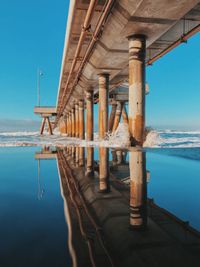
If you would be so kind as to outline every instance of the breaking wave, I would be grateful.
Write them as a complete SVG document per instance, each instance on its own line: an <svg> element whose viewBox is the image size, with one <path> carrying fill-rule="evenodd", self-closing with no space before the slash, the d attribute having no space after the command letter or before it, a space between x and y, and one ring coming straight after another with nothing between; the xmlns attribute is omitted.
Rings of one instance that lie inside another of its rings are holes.
<svg viewBox="0 0 200 267"><path fill-rule="evenodd" d="M157 131L153 130L148 133L146 140L144 144L145 147L170 148L196 148L200 147L200 131L177 131L171 130Z"/></svg>
<svg viewBox="0 0 200 267"><path fill-rule="evenodd" d="M66 135L61 135L56 131L53 136L49 136L47 132L42 136L39 135L39 132L0 132L0 146L6 146L4 147L13 146L65 146L69 145L90 146L120 147L128 147L130 144L130 137L128 129L128 125L125 123L120 123L115 133L107 135L106 140L99 140L98 134L94 134L94 141L79 140L79 139L67 137ZM200 148L200 131L177 131L168 129L166 130L152 130L148 132L144 147L149 148Z"/></svg>

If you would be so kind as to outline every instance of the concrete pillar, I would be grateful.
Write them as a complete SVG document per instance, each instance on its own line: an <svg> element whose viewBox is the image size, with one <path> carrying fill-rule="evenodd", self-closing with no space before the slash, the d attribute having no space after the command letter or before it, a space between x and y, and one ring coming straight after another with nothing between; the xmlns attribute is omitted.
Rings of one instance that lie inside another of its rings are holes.
<svg viewBox="0 0 200 267"><path fill-rule="evenodd" d="M121 102L119 101L117 101L117 107L115 115L113 127L112 132L113 133L115 132L119 124L121 117L122 111L122 107L123 107Z"/></svg>
<svg viewBox="0 0 200 267"><path fill-rule="evenodd" d="M145 229L147 224L147 192L146 171L146 157L145 152L139 151L130 151L129 157L130 179L130 227L133 229Z"/></svg>
<svg viewBox="0 0 200 267"><path fill-rule="evenodd" d="M68 136L71 137L72 132L71 125L72 127L71 122L71 112L69 112L68 115Z"/></svg>
<svg viewBox="0 0 200 267"><path fill-rule="evenodd" d="M112 132L114 122L117 106L117 102L115 102L111 103L112 106L109 120L109 124L108 129L109 127L109 132Z"/></svg>
<svg viewBox="0 0 200 267"><path fill-rule="evenodd" d="M99 75L99 137L100 139L104 139L106 136L107 131L108 133L108 102L109 84L109 74L105 73Z"/></svg>
<svg viewBox="0 0 200 267"><path fill-rule="evenodd" d="M93 139L93 122L94 124L93 119L93 91L91 90L87 90L86 93L86 137L87 141L92 141Z"/></svg>
<svg viewBox="0 0 200 267"><path fill-rule="evenodd" d="M142 145L144 140L145 128L145 61L146 43L146 39L144 35L134 35L129 37L129 128L131 136L131 141L133 145Z"/></svg>
<svg viewBox="0 0 200 267"><path fill-rule="evenodd" d="M94 174L94 148L92 147L87 147L87 156L86 165L87 163L86 168L86 176L89 177L93 176Z"/></svg>
<svg viewBox="0 0 200 267"><path fill-rule="evenodd" d="M66 132L68 137L69 133L69 131L68 133L69 129L69 116L67 112L66 117Z"/></svg>
<svg viewBox="0 0 200 267"><path fill-rule="evenodd" d="M72 130L72 137L75 137L75 108L73 107L71 111L71 116Z"/></svg>
<svg viewBox="0 0 200 267"><path fill-rule="evenodd" d="M126 109L125 103L124 103L122 111L122 114L123 122L128 124L128 117Z"/></svg>
<svg viewBox="0 0 200 267"><path fill-rule="evenodd" d="M66 118L65 120L64 118L60 121L59 126L59 130L61 134L66 134L67 132Z"/></svg>
<svg viewBox="0 0 200 267"><path fill-rule="evenodd" d="M78 138L79 138L79 104L77 101L75 104L75 137Z"/></svg>
<svg viewBox="0 0 200 267"><path fill-rule="evenodd" d="M108 148L104 147L99 147L99 192L103 193L107 193L110 192L109 179L109 152Z"/></svg>
<svg viewBox="0 0 200 267"><path fill-rule="evenodd" d="M84 101L82 100L80 101L79 102L79 138L83 140L85 138L85 134L84 121Z"/></svg>

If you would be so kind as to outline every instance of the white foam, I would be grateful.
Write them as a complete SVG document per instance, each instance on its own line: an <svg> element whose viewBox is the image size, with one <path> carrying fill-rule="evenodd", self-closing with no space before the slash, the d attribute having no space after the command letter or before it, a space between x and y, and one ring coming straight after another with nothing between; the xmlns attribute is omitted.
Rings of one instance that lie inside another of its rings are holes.
<svg viewBox="0 0 200 267"><path fill-rule="evenodd" d="M162 140L158 132L154 130L151 130L147 135L146 139L143 145L145 147L157 147L161 145L162 144Z"/></svg>

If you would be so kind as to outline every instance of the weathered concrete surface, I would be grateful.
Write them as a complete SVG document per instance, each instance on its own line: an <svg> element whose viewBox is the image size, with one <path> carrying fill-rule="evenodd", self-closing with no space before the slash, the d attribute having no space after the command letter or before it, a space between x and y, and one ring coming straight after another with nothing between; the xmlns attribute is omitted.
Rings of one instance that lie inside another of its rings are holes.
<svg viewBox="0 0 200 267"><path fill-rule="evenodd" d="M134 1L128 0L115 0L112 8L107 10L106 18L102 22L103 28L101 27L97 37L95 37L95 45L90 47L90 45L94 40L94 34L98 27L98 21L103 15L102 10L106 1L99 1L94 11L91 21L91 26L88 30L77 58L73 73L69 75L84 21L89 4L89 1L73 0L70 3L70 8L67 27L67 31L60 78L57 103L57 113L58 111L57 122L60 117L63 110L65 110L71 101L71 97L80 98L84 99L84 89L91 85L95 92L98 92L98 74L102 72L109 72L111 87L117 85L128 79L128 43L127 36L135 34L142 34L147 37L146 48L147 46L146 57L146 64L151 59L170 46L182 36L184 36L198 25L200 24L200 6L198 0L178 0L180 1L156 0L152 1L146 0L138 0ZM66 88L67 79L69 82Z"/></svg>

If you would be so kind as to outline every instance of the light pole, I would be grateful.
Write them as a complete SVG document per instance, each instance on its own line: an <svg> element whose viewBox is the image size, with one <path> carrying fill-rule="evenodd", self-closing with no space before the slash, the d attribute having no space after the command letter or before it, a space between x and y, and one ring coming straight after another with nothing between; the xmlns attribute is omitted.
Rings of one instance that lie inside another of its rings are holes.
<svg viewBox="0 0 200 267"><path fill-rule="evenodd" d="M43 73L38 67L37 74L37 85L38 99L38 106L40 106L40 79L42 75L43 77Z"/></svg>

